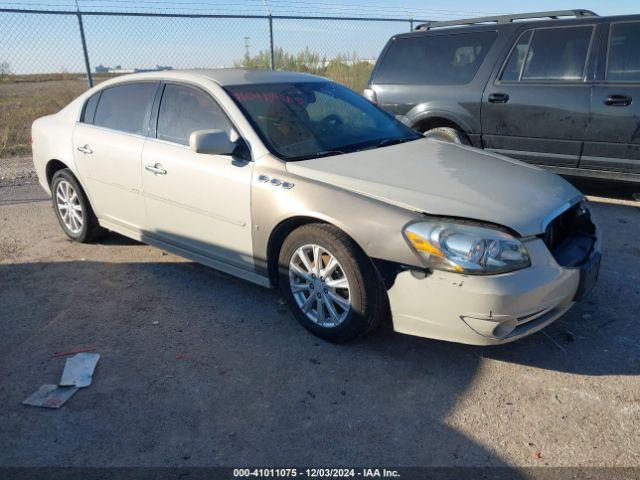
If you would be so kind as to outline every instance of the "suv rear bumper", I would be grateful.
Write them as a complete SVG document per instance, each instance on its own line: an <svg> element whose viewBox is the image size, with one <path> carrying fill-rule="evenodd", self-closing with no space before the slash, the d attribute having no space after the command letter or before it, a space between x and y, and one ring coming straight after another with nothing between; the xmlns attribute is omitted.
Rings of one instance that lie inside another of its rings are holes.
<svg viewBox="0 0 640 480"><path fill-rule="evenodd" d="M401 333L474 345L493 345L511 342L540 330L560 317L572 307L580 282L580 270L576 268L564 268L557 263L541 239L535 239L525 243L531 257L531 266L525 269L505 274L486 276L472 276L440 271L435 271L423 279L415 278L409 270L399 274L389 294L394 330ZM599 253L600 246L599 241L595 244L593 253Z"/></svg>

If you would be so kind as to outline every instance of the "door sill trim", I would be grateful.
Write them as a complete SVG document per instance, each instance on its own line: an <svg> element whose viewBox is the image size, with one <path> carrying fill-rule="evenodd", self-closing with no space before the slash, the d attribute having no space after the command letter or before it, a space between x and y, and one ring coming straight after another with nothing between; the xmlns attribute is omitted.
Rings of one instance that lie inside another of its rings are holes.
<svg viewBox="0 0 640 480"><path fill-rule="evenodd" d="M99 219L99 222L102 227L138 241L142 242L212 268L264 287L272 287L271 282L268 278L257 273L240 268L187 249L164 241L153 235L152 233L130 228L108 220L103 219Z"/></svg>

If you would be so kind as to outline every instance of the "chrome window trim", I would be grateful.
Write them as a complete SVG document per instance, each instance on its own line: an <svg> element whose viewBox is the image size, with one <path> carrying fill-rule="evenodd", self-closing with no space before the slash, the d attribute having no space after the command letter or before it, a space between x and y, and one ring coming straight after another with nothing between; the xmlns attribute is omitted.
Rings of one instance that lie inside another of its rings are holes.
<svg viewBox="0 0 640 480"><path fill-rule="evenodd" d="M75 126L82 126L108 132L120 134L145 140L145 139L149 138L148 136L119 130L106 127L99 126L78 121L76 121Z"/></svg>
<svg viewBox="0 0 640 480"><path fill-rule="evenodd" d="M186 150L190 150L190 146L180 143L162 139L155 137L148 135L150 136L148 136L144 138L148 141L152 141L158 143L165 144L170 146L179 147Z"/></svg>

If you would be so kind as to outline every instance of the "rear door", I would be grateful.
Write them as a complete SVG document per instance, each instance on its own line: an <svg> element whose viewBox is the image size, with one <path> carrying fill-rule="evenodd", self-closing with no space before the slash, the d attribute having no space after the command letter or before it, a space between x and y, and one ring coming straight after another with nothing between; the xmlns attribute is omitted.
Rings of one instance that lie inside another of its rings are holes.
<svg viewBox="0 0 640 480"><path fill-rule="evenodd" d="M595 29L593 25L536 28L523 31L515 42L506 61L489 82L483 95L482 114L482 145L487 149L529 162L546 165L570 167L577 167L588 123L591 84L587 82L587 63Z"/></svg>
<svg viewBox="0 0 640 480"><path fill-rule="evenodd" d="M150 111L158 82L137 82L117 85L100 91L90 98L86 103L81 121L75 126L73 134L73 145L76 164L90 196L94 210L99 217L129 229L138 230L144 226L145 216L144 202L142 195L141 155L148 128Z"/></svg>
<svg viewBox="0 0 640 480"><path fill-rule="evenodd" d="M600 76L600 81L594 85L591 106L591 122L589 128L588 139L585 143L580 168L640 174L640 20L612 23L609 29L606 48L607 54Z"/></svg>

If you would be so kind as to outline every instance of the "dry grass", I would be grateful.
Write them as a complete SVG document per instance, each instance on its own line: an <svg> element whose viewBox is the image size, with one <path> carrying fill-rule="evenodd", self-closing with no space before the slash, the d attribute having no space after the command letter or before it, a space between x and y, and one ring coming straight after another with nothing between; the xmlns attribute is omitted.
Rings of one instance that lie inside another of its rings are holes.
<svg viewBox="0 0 640 480"><path fill-rule="evenodd" d="M23 155L30 155L30 131L32 122L39 117L57 112L87 89L87 82L83 76L75 74L48 74L44 75L13 75L0 82L0 158ZM104 81L104 76L93 80L97 82Z"/></svg>
<svg viewBox="0 0 640 480"><path fill-rule="evenodd" d="M57 80L22 82L0 82L0 158L21 155L26 155L30 153L30 130L32 122L39 117L59 111L63 107L87 89L86 81L79 79Z"/></svg>

